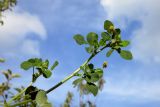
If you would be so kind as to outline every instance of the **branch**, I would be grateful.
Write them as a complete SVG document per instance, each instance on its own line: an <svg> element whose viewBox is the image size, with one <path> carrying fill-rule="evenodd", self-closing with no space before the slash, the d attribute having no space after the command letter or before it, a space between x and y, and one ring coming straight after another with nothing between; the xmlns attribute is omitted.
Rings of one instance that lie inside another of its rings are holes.
<svg viewBox="0 0 160 107"><path fill-rule="evenodd" d="M8 103L10 105L12 102L14 100L20 96L25 92L27 88L33 84L33 82L32 82L28 85L29 86L24 89L19 93L11 99Z"/></svg>
<svg viewBox="0 0 160 107"><path fill-rule="evenodd" d="M15 105L10 105L10 107L16 107L21 105L26 104L30 102L32 102L32 100L30 99L28 100L26 100L22 102L14 104Z"/></svg>
<svg viewBox="0 0 160 107"><path fill-rule="evenodd" d="M46 91L47 94L54 90L70 79L76 75L80 70L80 67L77 69L71 74L58 83L57 84ZM89 63L92 58L96 56L99 52L103 51L105 48L110 47L110 44L112 43L109 43L107 44L103 47L97 51L88 58L88 60L87 60L81 65L82 67Z"/></svg>

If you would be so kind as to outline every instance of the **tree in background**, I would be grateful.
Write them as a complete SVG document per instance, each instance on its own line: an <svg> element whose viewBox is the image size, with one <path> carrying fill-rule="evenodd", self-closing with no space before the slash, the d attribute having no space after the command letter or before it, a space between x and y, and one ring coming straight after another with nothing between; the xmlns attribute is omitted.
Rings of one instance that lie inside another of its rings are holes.
<svg viewBox="0 0 160 107"><path fill-rule="evenodd" d="M13 7L17 4L17 0L0 0L0 18L4 17L3 16L3 12L4 12L8 10L12 10L12 6ZM3 21L4 20L0 19L0 22L3 26Z"/></svg>

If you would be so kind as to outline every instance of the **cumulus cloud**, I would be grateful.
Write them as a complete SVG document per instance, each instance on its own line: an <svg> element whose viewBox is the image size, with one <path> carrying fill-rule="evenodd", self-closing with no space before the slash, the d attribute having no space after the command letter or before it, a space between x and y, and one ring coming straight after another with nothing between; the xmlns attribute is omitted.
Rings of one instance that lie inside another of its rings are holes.
<svg viewBox="0 0 160 107"><path fill-rule="evenodd" d="M40 39L44 40L46 37L46 31L44 26L38 17L35 15L29 14L31 13L24 12L18 13L20 12L8 12L6 13L5 13L3 18L4 24L3 26L0 26L0 51L2 56L10 55L14 56L18 54L27 55L34 55L36 56L40 54L39 51L39 44L38 40L34 40L30 38ZM33 35L30 34L34 34L34 38Z"/></svg>
<svg viewBox="0 0 160 107"><path fill-rule="evenodd" d="M159 99L160 93L160 88L159 81L157 80L151 81L143 80L140 78L135 77L131 79L132 78L125 79L123 75L123 77L118 79L121 81L119 81L109 78L108 77L107 82L102 93L103 94L104 94L110 98L114 100L124 100L123 101L127 100L135 102L139 102L156 101L160 101L160 97ZM119 98L120 96L120 99Z"/></svg>
<svg viewBox="0 0 160 107"><path fill-rule="evenodd" d="M159 0L137 0L139 1L133 0L120 0L122 1L114 0L101 0L101 3L104 8L107 12L109 18L114 19L112 20L121 19L118 21L123 22L127 18L130 22L134 20L137 20L141 22L142 26L139 30L134 31L132 40L131 49L134 55L134 58L140 61L147 63L154 63L152 62L160 63L160 41L159 43L160 37L160 32L159 28L160 22L159 23L160 16L160 12ZM128 23L124 23L122 24L126 24Z"/></svg>
<svg viewBox="0 0 160 107"><path fill-rule="evenodd" d="M159 99L160 93L160 86L159 84L160 80L156 78L158 77L155 75L159 75L159 68L156 64L160 64L160 32L159 28L160 22L159 23L160 16L160 12L159 0L122 0L121 1L117 0L100 0L101 4L104 8L106 10L107 16L108 18L113 20L121 24L122 22L122 27L125 26L124 28L128 26L127 24L133 21L137 20L141 23L141 27L140 28L133 31L131 38L131 51L133 52L134 60L142 62L141 65L143 67L135 67L135 65L134 65L128 70L124 73L123 74L120 70L118 74L119 76L120 74L119 78L112 76L113 79L109 78L107 78L107 82L103 92L108 95L109 95L116 100L121 99L132 101L140 101L138 102L147 101L160 101L160 97ZM152 67L149 69L146 67L148 66ZM149 79L145 79L144 77L147 77L147 75ZM139 74L140 71L143 75ZM147 62L150 65L146 65ZM133 69L134 66L134 71Z"/></svg>

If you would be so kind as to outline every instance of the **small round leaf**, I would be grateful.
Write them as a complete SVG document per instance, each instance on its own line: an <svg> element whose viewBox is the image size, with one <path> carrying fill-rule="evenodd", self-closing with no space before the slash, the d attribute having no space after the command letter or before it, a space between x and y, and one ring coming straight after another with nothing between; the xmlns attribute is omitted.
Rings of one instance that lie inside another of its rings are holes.
<svg viewBox="0 0 160 107"><path fill-rule="evenodd" d="M120 52L120 56L125 59L127 60L131 60L133 57L132 58L132 53L130 51L122 50Z"/></svg>
<svg viewBox="0 0 160 107"><path fill-rule="evenodd" d="M81 45L86 44L86 42L83 36L79 34L78 34L73 37L75 40L77 44Z"/></svg>
<svg viewBox="0 0 160 107"><path fill-rule="evenodd" d="M94 46L97 45L98 41L98 35L96 33L92 32L91 32L89 33L88 33L87 37L87 41L90 45Z"/></svg>

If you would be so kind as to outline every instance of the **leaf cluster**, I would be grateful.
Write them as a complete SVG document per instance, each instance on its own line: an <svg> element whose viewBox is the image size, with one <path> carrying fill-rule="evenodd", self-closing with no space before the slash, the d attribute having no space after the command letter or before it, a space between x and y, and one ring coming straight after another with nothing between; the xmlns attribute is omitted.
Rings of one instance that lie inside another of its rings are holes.
<svg viewBox="0 0 160 107"><path fill-rule="evenodd" d="M43 75L44 78L48 78L51 77L52 73L52 69L53 71L54 69L58 64L58 61L56 61L51 65L53 66L49 67L49 60L45 60L44 62L41 58L33 58L31 59L30 59L21 63L21 68L25 70L30 70L28 69L33 68L33 72L32 77L33 78L32 81L35 82L37 78L41 75ZM38 70L37 71L35 74L34 69Z"/></svg>
<svg viewBox="0 0 160 107"><path fill-rule="evenodd" d="M2 12L6 11L7 10L12 10L12 6L13 7L17 4L17 0L0 0L0 17L2 17ZM3 26L3 21L1 20L0 21L0 22Z"/></svg>
<svg viewBox="0 0 160 107"><path fill-rule="evenodd" d="M111 56L111 54L115 51L117 51L120 56L125 59L127 60L131 60L132 59L132 55L130 51L126 50L122 50L122 48L127 47L130 43L130 42L126 40L122 40L121 35L121 30L119 28L115 28L113 23L111 21L107 20L104 23L104 29L105 31L101 33L101 37L97 36L99 35L93 32L88 33L86 37L86 40L81 34L77 34L73 37L75 40L77 44L82 45L87 45L89 46L85 47L86 51L91 54L95 54L97 52L101 49L102 49L107 46L107 47L111 48L110 49L106 54L107 57Z"/></svg>
<svg viewBox="0 0 160 107"><path fill-rule="evenodd" d="M99 89L97 84L99 80L103 77L103 70L100 68L94 68L94 65L93 64L89 64L83 67L80 67L83 72L81 73L83 74L79 74L79 78L73 81L73 83L74 87L82 85L81 86L83 85L84 89L83 87L84 90L80 93L84 92L86 94L92 93L95 97L96 96L98 92L98 88ZM79 88L81 88L80 86Z"/></svg>

